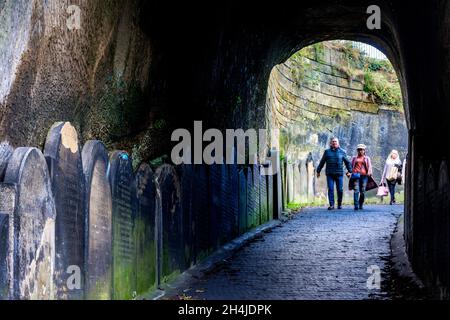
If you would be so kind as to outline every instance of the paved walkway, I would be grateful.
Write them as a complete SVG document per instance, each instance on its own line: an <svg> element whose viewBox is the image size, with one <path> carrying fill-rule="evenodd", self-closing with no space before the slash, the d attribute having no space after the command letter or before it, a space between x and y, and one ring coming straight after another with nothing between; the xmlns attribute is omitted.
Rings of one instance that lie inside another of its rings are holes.
<svg viewBox="0 0 450 320"><path fill-rule="evenodd" d="M367 280L370 275L367 271L368 267L374 265L380 267L382 279L385 275L383 269L387 270L386 266L390 253L389 241L397 220L403 210L403 205L372 205L361 211L354 211L348 206L342 210L328 211L322 208L306 209L291 220L265 234L237 252L232 258L215 271L180 291L179 295L189 299L228 299L235 300L258 299L376 299L388 297L388 293L381 290L367 288Z"/></svg>

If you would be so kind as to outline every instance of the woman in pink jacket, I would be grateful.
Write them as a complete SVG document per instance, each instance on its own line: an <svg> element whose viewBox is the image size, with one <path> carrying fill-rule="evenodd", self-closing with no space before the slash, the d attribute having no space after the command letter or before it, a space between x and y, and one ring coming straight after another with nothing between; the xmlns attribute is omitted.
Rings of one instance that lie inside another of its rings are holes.
<svg viewBox="0 0 450 320"><path fill-rule="evenodd" d="M352 157L351 164L352 168L352 172L351 177L354 188L354 210L362 210L364 205L365 195L366 188L369 176L372 176L372 167L370 158L366 154L366 146L363 144L358 144L357 149L357 155Z"/></svg>

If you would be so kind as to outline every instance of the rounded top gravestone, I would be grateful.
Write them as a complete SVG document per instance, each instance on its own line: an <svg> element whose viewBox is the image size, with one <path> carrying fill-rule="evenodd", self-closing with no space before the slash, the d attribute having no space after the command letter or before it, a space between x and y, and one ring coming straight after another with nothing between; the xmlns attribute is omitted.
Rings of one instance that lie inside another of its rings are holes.
<svg viewBox="0 0 450 320"><path fill-rule="evenodd" d="M155 183L157 191L157 208L158 206L157 219L160 229L157 241L161 241L159 245L162 250L163 255L158 263L160 263L161 276L169 278L182 270L185 262L184 246L182 233L183 227L181 204L181 187L179 178L173 166L164 164L155 171Z"/></svg>
<svg viewBox="0 0 450 320"><path fill-rule="evenodd" d="M112 291L112 208L111 191L109 181L107 177L107 168L109 163L108 156L105 146L99 141L92 140L85 143L82 152L83 171L85 176L86 203L85 206L86 211L85 236L85 260L86 298L91 299L110 299Z"/></svg>
<svg viewBox="0 0 450 320"><path fill-rule="evenodd" d="M110 157L110 164L108 170L108 175L111 187L112 200L113 238L113 299L130 299L135 297L137 293L136 288L136 250L134 233L137 205L136 184L132 168L132 161L128 154L124 151L114 151Z"/></svg>
<svg viewBox="0 0 450 320"><path fill-rule="evenodd" d="M81 155L76 129L68 122L58 122L53 125L48 134L45 146L44 153L49 167L56 210L55 241L56 254L55 277L58 299L79 299L83 298L84 276L84 216L85 212L84 205L84 176L83 172Z"/></svg>
<svg viewBox="0 0 450 320"><path fill-rule="evenodd" d="M137 211L137 215L135 223L136 249L137 279L137 295L142 294L148 291L156 283L156 257L155 234L155 188L153 178L153 172L148 164L143 163L139 167L136 173L137 195L138 202Z"/></svg>
<svg viewBox="0 0 450 320"><path fill-rule="evenodd" d="M17 148L10 159L5 174L5 183L15 183L17 189L16 204L12 218L14 244L12 248L13 282L12 296L16 299L54 299L54 291L53 274L55 258L55 220L56 212L52 194L49 175L45 159L41 151L35 148Z"/></svg>

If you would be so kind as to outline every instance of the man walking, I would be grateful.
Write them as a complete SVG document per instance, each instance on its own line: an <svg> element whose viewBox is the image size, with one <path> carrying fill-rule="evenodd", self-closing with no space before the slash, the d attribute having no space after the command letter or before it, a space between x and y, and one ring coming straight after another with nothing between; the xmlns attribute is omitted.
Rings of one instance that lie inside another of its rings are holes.
<svg viewBox="0 0 450 320"><path fill-rule="evenodd" d="M350 172L352 171L350 162L347 157L346 151L340 148L339 144L339 140L334 136L330 141L330 148L325 151L319 164L317 168L317 178L320 178L320 173L326 162L326 170L328 193L329 205L328 210L333 210L335 202L334 201L334 184L336 183L337 192L338 198L338 209L342 209L343 187L343 176L344 172L343 167L343 163L345 164L347 171L346 175L350 177Z"/></svg>

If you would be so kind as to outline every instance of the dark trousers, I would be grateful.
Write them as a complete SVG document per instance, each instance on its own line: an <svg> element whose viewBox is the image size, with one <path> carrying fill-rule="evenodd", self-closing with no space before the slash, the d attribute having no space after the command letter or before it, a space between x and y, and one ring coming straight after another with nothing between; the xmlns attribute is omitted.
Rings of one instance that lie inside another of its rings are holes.
<svg viewBox="0 0 450 320"><path fill-rule="evenodd" d="M387 184L389 189L391 201L395 201L395 188L397 181L395 180L391 181L387 181Z"/></svg>
<svg viewBox="0 0 450 320"><path fill-rule="evenodd" d="M338 205L339 207L342 203L343 193L343 175L328 174L327 176L328 196L330 206L334 206L335 201L334 198L334 184L336 184L338 200Z"/></svg>
<svg viewBox="0 0 450 320"><path fill-rule="evenodd" d="M358 178L354 179L353 184L354 182L354 206L356 207L360 207L364 204L366 187L368 180L368 176L363 175Z"/></svg>

